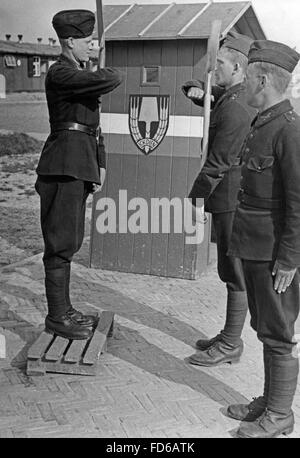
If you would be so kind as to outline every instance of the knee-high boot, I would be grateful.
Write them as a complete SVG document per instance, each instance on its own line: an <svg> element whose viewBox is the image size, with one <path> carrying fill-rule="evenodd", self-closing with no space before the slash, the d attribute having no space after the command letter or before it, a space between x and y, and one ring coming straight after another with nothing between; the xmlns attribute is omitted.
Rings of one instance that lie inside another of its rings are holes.
<svg viewBox="0 0 300 458"><path fill-rule="evenodd" d="M293 431L294 423L294 416L291 408L293 401L297 385L297 381L299 369L299 363L298 358L291 354L281 355L271 354L270 376L269 389L268 395L267 408L254 424L250 424L245 427L240 428L238 434L241 437L264 438L271 438L276 437L281 434L288 434Z"/></svg>
<svg viewBox="0 0 300 458"><path fill-rule="evenodd" d="M66 275L64 267L54 268L50 269L45 267L45 286L46 294L48 309L48 316L55 319L65 314L67 309L66 305L65 296L65 285Z"/></svg>
<svg viewBox="0 0 300 458"><path fill-rule="evenodd" d="M69 262L65 267L65 299L67 310L67 315L72 318L73 321L82 326L91 327L95 326L98 321L98 315L94 316L95 315L85 315L81 312L77 310L72 306L70 298L70 283L71 269L71 265Z"/></svg>
<svg viewBox="0 0 300 458"><path fill-rule="evenodd" d="M67 312L66 297L65 299L66 291L66 272L64 267L61 267L53 269L45 268L45 283L46 295L48 306L48 314L45 320L45 325L46 331L68 339L86 339L90 338L92 334L91 330L78 324L68 316Z"/></svg>

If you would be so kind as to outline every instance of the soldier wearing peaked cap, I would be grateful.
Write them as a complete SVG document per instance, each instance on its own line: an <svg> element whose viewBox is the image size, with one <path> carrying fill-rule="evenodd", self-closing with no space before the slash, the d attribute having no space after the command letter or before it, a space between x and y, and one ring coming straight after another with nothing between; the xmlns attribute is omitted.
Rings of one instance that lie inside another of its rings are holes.
<svg viewBox="0 0 300 458"><path fill-rule="evenodd" d="M227 291L226 322L223 330L210 340L197 340L196 347L199 351L188 359L190 363L207 366L213 366L226 362L238 361L243 350L241 335L247 312L247 299L241 261L236 258L227 255L234 214L237 204L237 197L240 184L241 169L239 156L243 141L250 127L250 123L257 112L248 106L245 99L245 73L248 61L247 57L252 39L234 32L227 35L218 53L217 64L215 75L217 86L213 87L213 94L215 99L210 121L208 153L207 159L202 169L196 178L189 196L194 202L196 198L204 198L206 212L211 212L216 235L218 255L218 273L220 278L226 285ZM197 104L203 103L203 95L202 84L198 81L188 81L183 87L183 92Z"/></svg>
<svg viewBox="0 0 300 458"><path fill-rule="evenodd" d="M101 133L98 129L99 121L99 97L115 89L121 82L120 76L117 70L112 68L99 68L94 72L84 69L92 49L92 35L96 17L90 10L62 10L53 17L53 25L62 46L62 53L57 62L52 65L48 71L45 84L51 131L42 151L37 170L36 190L40 196L41 206L41 224L45 247L43 259L45 272L45 284L48 312L45 322L47 331L69 339L86 339L92 336L91 328L95 323L95 317L84 315L72 307L69 295L70 272L73 255L80 249L84 234L85 205L88 194L102 187L105 176L105 150ZM103 49L98 58L102 59Z"/></svg>
<svg viewBox="0 0 300 458"><path fill-rule="evenodd" d="M251 324L263 346L264 372L264 388L263 395L256 398L248 405L238 404L229 406L228 415L239 420L248 421L238 429L238 436L253 438L268 438L292 432L294 425L294 416L291 408L297 384L299 365L296 343L294 337L294 325L299 313L299 277L297 269L300 265L300 118L294 111L285 93L291 79L292 73L299 60L300 56L296 51L281 43L263 40L253 42L249 54L249 64L247 72L247 99L249 104L259 110L259 114L254 120L242 150L242 176L239 202L234 221L229 254L242 260L251 317Z"/></svg>

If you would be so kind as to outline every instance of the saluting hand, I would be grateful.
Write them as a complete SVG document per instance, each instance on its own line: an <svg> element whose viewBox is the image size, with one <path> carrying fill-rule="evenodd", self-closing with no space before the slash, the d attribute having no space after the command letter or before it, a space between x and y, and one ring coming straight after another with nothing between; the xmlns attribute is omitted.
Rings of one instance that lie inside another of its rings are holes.
<svg viewBox="0 0 300 458"><path fill-rule="evenodd" d="M187 95L187 97L197 99L202 99L204 96L204 91L201 89L197 87L191 87L188 92Z"/></svg>
<svg viewBox="0 0 300 458"><path fill-rule="evenodd" d="M277 261L276 260L273 268L272 275L275 276L274 284L274 288L279 294L284 293L291 283L292 282L297 269L289 269L288 267L284 266Z"/></svg>
<svg viewBox="0 0 300 458"><path fill-rule="evenodd" d="M203 98L205 94L204 90L198 87L192 87L188 90L187 95L187 97L192 99L196 99L200 100L203 99ZM211 95L211 100L214 101L214 97L215 96Z"/></svg>

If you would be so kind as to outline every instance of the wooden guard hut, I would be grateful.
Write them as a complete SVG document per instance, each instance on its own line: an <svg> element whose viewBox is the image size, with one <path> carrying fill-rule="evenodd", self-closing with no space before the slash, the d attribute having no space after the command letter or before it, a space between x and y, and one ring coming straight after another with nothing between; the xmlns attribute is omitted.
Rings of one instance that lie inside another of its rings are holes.
<svg viewBox="0 0 300 458"><path fill-rule="evenodd" d="M156 4L104 5L104 16L106 47L106 65L119 68L124 76L124 83L110 95L103 97L101 120L108 156L108 168L105 186L102 191L94 196L90 250L90 266L104 269L194 279L203 273L212 259L210 236L210 220L200 228L200 243L187 243L185 229L178 230L174 216L177 210L171 206L171 222L169 230L157 221L159 214L152 211L152 199L178 199L182 202L187 196L200 165L200 145L203 121L201 109L193 105L182 93L181 86L187 80L204 77L204 63L208 37L213 19L222 19L222 38L232 29L256 39L266 39L265 35L250 2L209 3L191 4Z"/></svg>

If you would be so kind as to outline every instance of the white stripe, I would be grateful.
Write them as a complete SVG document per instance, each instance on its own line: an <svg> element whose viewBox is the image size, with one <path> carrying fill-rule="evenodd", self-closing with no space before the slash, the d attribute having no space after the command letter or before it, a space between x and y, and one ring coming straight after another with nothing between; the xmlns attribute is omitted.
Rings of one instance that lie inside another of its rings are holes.
<svg viewBox="0 0 300 458"><path fill-rule="evenodd" d="M199 116L169 116L169 125L166 136L185 137L190 137L201 138L203 135L203 117ZM128 119L128 114L108 113L101 113L101 128L103 133L108 134L117 134L130 135Z"/></svg>

